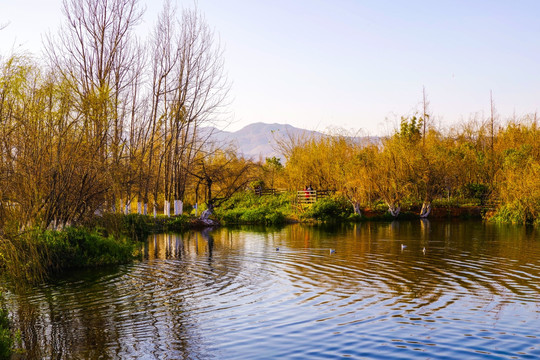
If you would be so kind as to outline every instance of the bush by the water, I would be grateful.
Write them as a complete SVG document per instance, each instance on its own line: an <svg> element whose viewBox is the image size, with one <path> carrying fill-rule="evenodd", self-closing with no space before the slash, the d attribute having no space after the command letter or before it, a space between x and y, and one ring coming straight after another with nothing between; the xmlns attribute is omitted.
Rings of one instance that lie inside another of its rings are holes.
<svg viewBox="0 0 540 360"><path fill-rule="evenodd" d="M127 263L133 259L135 254L135 243L126 237L103 236L96 230L89 230L85 228L69 227L61 231L33 229L18 235L0 239L0 270L11 281L17 283L35 282L40 281L52 273L71 268Z"/></svg>
<svg viewBox="0 0 540 360"><path fill-rule="evenodd" d="M99 217L95 217L84 225L88 228L97 229L105 236L112 235L116 237L122 237L126 236L132 239L140 241L144 241L150 233L173 231L181 231L186 229L190 223L190 219L188 215L182 215L169 217L163 216L158 216L155 218L151 215L131 214L127 215L116 213L109 213Z"/></svg>
<svg viewBox="0 0 540 360"><path fill-rule="evenodd" d="M62 231L47 231L37 234L37 239L43 243L48 251L52 267L58 269L116 264L130 262L133 258L134 244L125 237L102 236L99 232L89 230L84 228L70 227Z"/></svg>
<svg viewBox="0 0 540 360"><path fill-rule="evenodd" d="M351 205L349 204L347 200L341 197L334 197L330 198L325 198L321 199L316 202L302 215L306 218L312 218L316 220L328 222L342 220L350 217L353 213Z"/></svg>
<svg viewBox="0 0 540 360"><path fill-rule="evenodd" d="M533 207L526 206L526 205L519 201L515 201L512 203L506 204L499 208L491 219L492 221L500 223L523 224L529 224L540 225L540 210Z"/></svg>
<svg viewBox="0 0 540 360"><path fill-rule="evenodd" d="M9 326L8 312L0 306L0 360L9 359L11 355L12 351L13 344L13 340Z"/></svg>
<svg viewBox="0 0 540 360"><path fill-rule="evenodd" d="M256 224L277 225L285 223L288 216L292 215L291 204L291 194L286 193L278 195L259 196L248 191L243 193L238 193L229 199L218 208L216 208L216 214L220 220L226 224Z"/></svg>

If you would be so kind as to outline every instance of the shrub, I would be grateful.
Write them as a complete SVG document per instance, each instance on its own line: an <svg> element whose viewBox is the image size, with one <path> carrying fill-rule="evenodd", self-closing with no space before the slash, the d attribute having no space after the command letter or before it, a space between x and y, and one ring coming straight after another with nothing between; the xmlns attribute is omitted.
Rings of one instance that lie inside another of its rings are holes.
<svg viewBox="0 0 540 360"><path fill-rule="evenodd" d="M100 217L94 217L91 221L84 224L87 228L97 229L106 237L110 235L117 237L127 236L134 239L143 240L149 235L151 231L153 218L147 215L133 214L126 215L117 213L107 213Z"/></svg>
<svg viewBox="0 0 540 360"><path fill-rule="evenodd" d="M13 338L12 338L9 324L8 313L6 309L0 308L0 360L9 359L12 353L13 343Z"/></svg>
<svg viewBox="0 0 540 360"><path fill-rule="evenodd" d="M535 220L535 216L529 211L519 202L512 202L514 203L507 204L499 208L491 219L493 221L500 223L525 224L536 224Z"/></svg>
<svg viewBox="0 0 540 360"><path fill-rule="evenodd" d="M489 197L490 193L489 187L487 185L475 183L468 183L460 188L458 191L463 198L472 200L473 204L477 204L481 205L485 203Z"/></svg>
<svg viewBox="0 0 540 360"><path fill-rule="evenodd" d="M216 214L220 220L228 224L250 224L273 225L283 224L286 220L287 214L291 215L291 194L287 194L262 196L258 196L250 192L242 192L234 195L218 208L216 208Z"/></svg>
<svg viewBox="0 0 540 360"><path fill-rule="evenodd" d="M9 239L3 239L0 243L0 269L14 283L38 282L48 275L64 269L126 263L134 259L135 244L125 237L117 238L110 236L106 237L95 230L91 231L85 228L69 227L61 231L34 229Z"/></svg>
<svg viewBox="0 0 540 360"><path fill-rule="evenodd" d="M324 198L315 202L303 216L312 218L316 220L325 221L336 221L344 219L348 217L353 213L350 205L347 200L341 197L334 197L330 198Z"/></svg>
<svg viewBox="0 0 540 360"><path fill-rule="evenodd" d="M165 227L167 231L180 231L184 230L189 223L189 216L184 214L183 215L175 216L167 219L165 223Z"/></svg>

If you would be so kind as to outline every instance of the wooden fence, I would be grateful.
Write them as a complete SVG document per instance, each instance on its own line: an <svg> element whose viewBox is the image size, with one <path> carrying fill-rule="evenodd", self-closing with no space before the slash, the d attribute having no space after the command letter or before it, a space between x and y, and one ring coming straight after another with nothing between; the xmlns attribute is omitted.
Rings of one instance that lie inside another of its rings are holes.
<svg viewBox="0 0 540 360"><path fill-rule="evenodd" d="M297 193L297 202L300 204L312 204L314 203L318 200L329 196L335 191L331 190L298 190Z"/></svg>
<svg viewBox="0 0 540 360"><path fill-rule="evenodd" d="M318 200L329 196L335 192L335 190L298 190L296 196L296 202L299 204L313 204ZM284 189L267 189L269 188L262 189L258 188L254 189L254 193L259 196L265 196L278 195L288 192Z"/></svg>
<svg viewBox="0 0 540 360"><path fill-rule="evenodd" d="M257 189L254 189L254 193L259 196L268 195L279 195L287 192L287 190L283 189L275 189L271 188L259 189L255 188Z"/></svg>

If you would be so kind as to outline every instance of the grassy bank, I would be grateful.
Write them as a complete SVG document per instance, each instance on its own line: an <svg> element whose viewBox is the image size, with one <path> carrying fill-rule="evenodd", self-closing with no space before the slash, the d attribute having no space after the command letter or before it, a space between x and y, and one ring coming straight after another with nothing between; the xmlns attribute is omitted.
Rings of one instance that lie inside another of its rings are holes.
<svg viewBox="0 0 540 360"><path fill-rule="evenodd" d="M224 224L250 224L273 225L279 225L288 222L295 222L299 220L299 214L294 209L292 205L295 196L287 193L274 196L258 196L251 192L244 192L242 193L237 193L216 209L216 216L219 221Z"/></svg>
<svg viewBox="0 0 540 360"><path fill-rule="evenodd" d="M0 360L9 359L11 355L14 342L11 333L9 323L8 312L2 307L0 302ZM1 292L0 295L1 298Z"/></svg>
<svg viewBox="0 0 540 360"><path fill-rule="evenodd" d="M527 206L519 202L515 202L503 205L495 211L489 219L489 220L497 223L514 224L519 224L540 226L540 204L535 204L535 206Z"/></svg>
<svg viewBox="0 0 540 360"><path fill-rule="evenodd" d="M106 214L103 216L94 218L76 227L67 227L61 231L45 230L36 228L25 231L21 233L5 234L0 237L0 273L7 278L10 282L18 285L39 282L51 275L73 268L91 267L129 263L139 255L139 248L138 243L146 240L147 236L152 233L184 231L189 228L195 228L206 226L196 219L186 215L171 217L156 217L133 214L129 215L117 214Z"/></svg>
<svg viewBox="0 0 540 360"><path fill-rule="evenodd" d="M126 263L132 260L136 254L135 242L126 237L105 236L97 230L91 230L80 227L68 227L61 231L34 229L12 236L4 236L0 241L0 269L9 282L16 285L39 282L50 275L72 268L88 267Z"/></svg>
<svg viewBox="0 0 540 360"><path fill-rule="evenodd" d="M336 196L320 199L316 203L307 205L295 204L295 194L289 194L258 196L252 193L247 192L236 194L215 211L219 221L224 224L250 224L271 225L295 222L347 222L370 221L391 221L395 219L388 211L387 205L382 201L361 207L361 215L355 214L351 203L342 197ZM483 215L483 208L474 201L453 201L445 200L432 203L433 208L429 218L454 218L469 219L476 218L481 219ZM422 204L412 201L404 201L401 212L397 219L418 219Z"/></svg>

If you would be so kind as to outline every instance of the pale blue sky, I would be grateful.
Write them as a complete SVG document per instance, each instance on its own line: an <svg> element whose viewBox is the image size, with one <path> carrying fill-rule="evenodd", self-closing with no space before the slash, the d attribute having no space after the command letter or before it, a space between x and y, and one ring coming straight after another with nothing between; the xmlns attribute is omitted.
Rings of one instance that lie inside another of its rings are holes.
<svg viewBox="0 0 540 360"><path fill-rule="evenodd" d="M540 7L540 1L433 1L273 0L198 0L198 6L225 46L225 65L232 84L230 109L235 121L228 129L235 130L253 122L278 122L311 129L322 130L334 126L365 131L372 135L384 134L395 126L400 116L412 114L419 106L422 96L422 86L426 88L432 114L444 126L452 125L477 113L489 115L489 93L492 89L497 111L502 119L537 111L540 107ZM60 0L0 0L0 23L11 22L0 34L0 51L5 55L13 46L39 53L41 35L48 30L56 31L61 19ZM144 26L150 27L161 7L160 1L140 1L148 7ZM194 2L178 0L178 6L192 6Z"/></svg>

